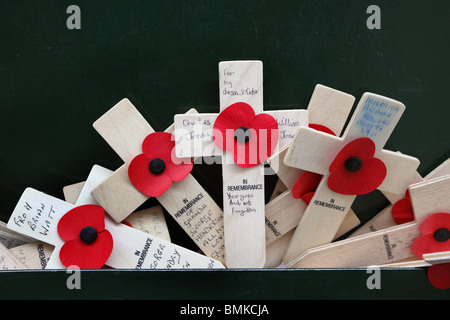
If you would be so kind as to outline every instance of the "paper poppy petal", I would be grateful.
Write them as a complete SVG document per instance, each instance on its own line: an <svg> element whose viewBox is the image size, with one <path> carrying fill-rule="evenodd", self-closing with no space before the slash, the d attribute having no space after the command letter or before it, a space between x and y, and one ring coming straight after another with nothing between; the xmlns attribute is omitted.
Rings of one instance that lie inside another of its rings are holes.
<svg viewBox="0 0 450 320"><path fill-rule="evenodd" d="M344 168L346 160L352 157L358 157L363 161L367 159L372 158L375 152L375 148L376 148L374 143L371 139L367 138L360 138L352 141L345 145L338 154L330 166L329 170L330 174L343 168Z"/></svg>
<svg viewBox="0 0 450 320"><path fill-rule="evenodd" d="M376 158L372 158L370 159L364 160L363 165L360 170L353 172L346 170L345 167L340 170L335 171L328 177L327 184L331 191L346 195L361 195L369 193L373 191L381 185L387 173L386 167L382 161Z"/></svg>
<svg viewBox="0 0 450 320"><path fill-rule="evenodd" d="M450 214L446 213L436 213L429 216L421 223L420 228L421 233L425 235L426 234L434 234L438 229L443 228L450 230Z"/></svg>
<svg viewBox="0 0 450 320"><path fill-rule="evenodd" d="M447 264L442 264L434 265L430 266L427 273L429 281L435 288L440 289L449 289L450 287L450 263L445 263Z"/></svg>
<svg viewBox="0 0 450 320"><path fill-rule="evenodd" d="M60 237L65 241L69 241L74 239L78 239L81 231L84 227L89 226L94 227L99 233L105 229L104 216L104 210L101 206L95 205L82 205L74 208L66 213L59 221L57 226L57 230Z"/></svg>
<svg viewBox="0 0 450 320"><path fill-rule="evenodd" d="M309 204L315 193L316 192L307 192L309 193L305 193L299 197L307 204L308 206Z"/></svg>
<svg viewBox="0 0 450 320"><path fill-rule="evenodd" d="M109 231L105 230L98 233L97 238L93 243L89 244L84 243L80 238L74 239L66 242L61 248L59 255L61 263L67 267L74 265L78 266L81 269L99 269L105 264L111 254L113 247L113 238Z"/></svg>
<svg viewBox="0 0 450 320"><path fill-rule="evenodd" d="M169 156L163 159L166 165L164 173L168 175L173 181L180 181L187 177L193 168L193 163L191 158L177 158L175 152L175 148L173 148Z"/></svg>
<svg viewBox="0 0 450 320"><path fill-rule="evenodd" d="M411 200L407 198L406 198L399 200L393 205L392 210L392 216L394 220L398 225L413 221L415 220L411 202Z"/></svg>
<svg viewBox="0 0 450 320"><path fill-rule="evenodd" d="M156 157L160 158L166 155L170 155L172 151L175 147L175 142L171 133L163 132L155 132L148 135L144 140L142 144L142 149L143 153L148 157L146 158L152 159Z"/></svg>
<svg viewBox="0 0 450 320"><path fill-rule="evenodd" d="M251 127L256 131L258 143L257 145L258 149L258 155L259 163L262 163L268 159L272 155L275 150L279 140L279 136L278 125L275 118L267 114L261 113L256 116L251 123Z"/></svg>
<svg viewBox="0 0 450 320"><path fill-rule="evenodd" d="M305 194L316 190L318 185L320 182L323 176L319 174L311 172L305 171L299 178L294 185L291 192L293 197L296 199L300 198Z"/></svg>
<svg viewBox="0 0 450 320"><path fill-rule="evenodd" d="M137 156L130 162L128 170L128 175L131 183L141 192L146 195L150 197L157 197L161 195L168 190L173 180L164 172L160 174L154 174L150 171L149 166L150 160L143 153Z"/></svg>
<svg viewBox="0 0 450 320"><path fill-rule="evenodd" d="M411 250L415 255L421 259L423 259L423 254L432 253L437 252L450 251L450 241L440 242L435 239L433 234L426 234L421 236L414 241L411 246Z"/></svg>
<svg viewBox="0 0 450 320"><path fill-rule="evenodd" d="M253 108L249 105L243 102L239 102L231 105L224 109L217 117L213 127L213 138L216 144L220 149L225 151L229 151L233 149L234 141L234 134L235 130L241 127L245 127L250 128L250 122L254 119L255 115Z"/></svg>

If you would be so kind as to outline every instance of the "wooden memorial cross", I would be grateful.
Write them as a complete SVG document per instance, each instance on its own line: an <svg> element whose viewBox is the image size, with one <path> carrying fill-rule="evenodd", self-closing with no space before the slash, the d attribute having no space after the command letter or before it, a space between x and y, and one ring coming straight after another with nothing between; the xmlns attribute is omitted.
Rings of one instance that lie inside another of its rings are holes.
<svg viewBox="0 0 450 320"><path fill-rule="evenodd" d="M421 234L420 227L424 220L436 213L450 213L450 202L448 198L450 191L450 176L446 175L414 184L408 187L414 214L414 221L361 235L348 239L312 248L308 250L289 264L289 268L345 268L375 266L395 266L398 262L406 260L410 262L398 263L398 267L404 264L409 267L414 266L427 266L427 264L420 260L411 249L413 243ZM423 255L424 260L428 254L428 261L433 261L433 253L427 253Z"/></svg>
<svg viewBox="0 0 450 320"><path fill-rule="evenodd" d="M392 211L395 205L403 206L404 205L396 202L402 201L400 202L409 201L405 198L405 194L396 195L384 194L391 203L385 208L381 211L350 235L347 237L349 238L370 232L378 231L379 230L397 225L397 223L394 219ZM445 161L423 178L422 178L418 172L417 172L415 177L410 181L410 185L425 181L450 174L450 159L448 159Z"/></svg>
<svg viewBox="0 0 450 320"><path fill-rule="evenodd" d="M253 166L243 165L239 161L237 154L241 151L240 146L244 146L248 141L252 144L256 137L260 139L257 143L259 148L264 138L261 130L250 128L246 126L232 129L234 123L228 118L227 132L231 132L231 136L227 139L221 135L226 144L234 144L235 152L231 152L232 146L225 153L216 146L217 140L213 140L219 117L231 114L231 109L237 117L244 114L247 118L241 121L249 123L254 119L261 119L267 114L274 118L278 127L278 136L277 141L281 146L291 141L297 129L303 125L307 125L307 110L268 111L263 113L263 70L261 61L227 61L219 63L219 79L220 113L192 115L175 115L175 124L176 153L178 157L197 157L220 156L213 159L220 158L222 163L223 189L223 198L226 262L227 267L259 268L264 266L265 260L264 191L264 165L253 159L260 151L249 147L248 157ZM237 134L240 130L244 135L240 139ZM249 131L251 136L245 136Z"/></svg>
<svg viewBox="0 0 450 320"><path fill-rule="evenodd" d="M286 165L323 175L319 185L316 190L294 233L283 261L286 266L308 249L331 242L354 200L358 194L365 194L377 189L392 193L403 193L419 165L419 160L399 153L383 150L384 146L399 120L405 108L402 103L382 96L370 93L365 93L358 104L350 121L342 137L337 137L308 128L300 128L284 159Z"/></svg>
<svg viewBox="0 0 450 320"><path fill-rule="evenodd" d="M125 163L110 176L93 189L92 195L96 200L116 222L121 222L150 197L138 190L130 180L129 175L129 167L134 158L143 152L142 145L145 138L155 132L152 128L128 99L123 99L95 122L94 127L98 132L122 159ZM221 209L192 175L188 174L182 181L173 181L167 191L156 197L159 202L199 247L204 254L223 263L224 259L223 214ZM164 132L172 133L173 125ZM156 145L151 148L159 149L165 146ZM192 108L188 113L197 113Z"/></svg>
<svg viewBox="0 0 450 320"><path fill-rule="evenodd" d="M71 232L78 235L74 240L65 241L61 238L58 228L60 219L65 218L68 212L75 212L71 209L90 208L100 208L95 200L90 195L90 183L86 183L76 205L71 204L28 187L22 195L7 224L8 228L34 239L53 245L55 248L46 268L55 269L69 267L69 265L63 265L59 258L61 249L65 244L74 247L74 243L90 243L94 245L100 238L101 230L96 233L97 237L87 239L83 230L93 228L88 225ZM113 268L142 269L172 269L195 268L225 268L222 264L218 261L153 236L112 220L109 216L105 213L105 228L112 236L113 246L109 256L106 256L107 260L104 264ZM87 181L100 182L111 173L96 165L91 172ZM95 261L82 261L88 265L95 264ZM106 253L102 252L94 255L95 257ZM83 270L83 265L77 265ZM72 222L77 223L75 218Z"/></svg>
<svg viewBox="0 0 450 320"><path fill-rule="evenodd" d="M133 212L122 222L127 225L167 241L171 241L170 235L162 207L159 205ZM63 190L65 201L74 204L76 204L86 182L85 181L76 183L64 187ZM108 172L108 169L104 168L103 171ZM114 171L109 170L111 176ZM91 186L90 189L91 190L96 186Z"/></svg>
<svg viewBox="0 0 450 320"><path fill-rule="evenodd" d="M287 190L275 197L265 205L266 227L266 244L267 246L275 242L288 232L295 228L298 224L303 213L306 209L307 205L304 201L296 196L295 198L291 192L296 182L305 171L297 168L286 166L283 162L278 160L284 158L289 146L287 145L271 157L268 161L271 167L275 159L275 164L274 169ZM318 84L315 88L307 108L309 120L309 127L318 128L317 125L324 126L339 137L352 108L355 98L349 94ZM359 220L355 213L350 209L342 225L342 230L335 235L339 236L349 231L359 224ZM279 247L279 250L285 250L286 240L283 238L283 248Z"/></svg>

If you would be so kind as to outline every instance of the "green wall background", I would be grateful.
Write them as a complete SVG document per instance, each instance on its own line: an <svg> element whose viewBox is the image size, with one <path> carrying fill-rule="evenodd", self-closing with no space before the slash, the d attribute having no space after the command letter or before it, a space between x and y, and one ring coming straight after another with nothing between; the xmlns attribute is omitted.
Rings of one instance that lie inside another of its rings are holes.
<svg viewBox="0 0 450 320"><path fill-rule="evenodd" d="M258 59L264 62L264 101L266 110L306 108L314 86L319 83L353 94L358 101L363 93L369 91L396 99L406 104L407 110L385 148L420 158L419 172L424 176L450 156L448 88L450 81L450 41L448 36L450 5L448 1L354 1L348 0L216 1L159 1L79 0L73 1L0 1L0 219L6 222L25 187L32 187L61 198L63 186L85 180L92 165L98 164L114 170L123 163L91 126L94 121L124 97L128 97L156 130L163 130L173 122L173 116L194 107L200 112L218 112L218 63L223 60ZM270 297L284 283L282 297L303 298L309 289L316 298L396 298L400 297L449 298L449 292L432 288L426 278L426 270L384 271L388 289L369 292L364 281L354 284L354 278L367 278L365 271L242 271L189 273L200 281L200 287L213 278L225 289L217 292L215 298L229 298L235 292L226 279L250 285L239 298ZM130 288L127 284L150 280L157 286L158 281L185 278L185 273L175 272L169 273L110 271L89 273L90 281L109 287L108 280L113 278L123 284L122 294L111 288L105 296L117 298L159 297L147 287ZM41 296L80 297L64 287L66 274L58 272L0 273L0 285L15 289L18 283L26 287L27 280L49 283L47 289L39 288ZM217 201L221 204L221 171L219 166L197 166L193 173ZM375 193L357 198L353 208L364 223L388 203L380 193ZM381 9L381 30L370 30L366 27L367 7L376 3ZM81 8L81 30L68 30L66 8L73 3ZM168 216L174 242L190 247L194 246ZM30 299L38 294L21 290L0 293L7 298L15 294ZM271 192L275 179L267 176L267 195ZM187 297L204 297L199 288ZM292 283L296 281L304 281L297 291ZM181 284L178 295L188 288ZM152 198L144 206L157 204ZM83 291L86 296L95 296L94 292Z"/></svg>

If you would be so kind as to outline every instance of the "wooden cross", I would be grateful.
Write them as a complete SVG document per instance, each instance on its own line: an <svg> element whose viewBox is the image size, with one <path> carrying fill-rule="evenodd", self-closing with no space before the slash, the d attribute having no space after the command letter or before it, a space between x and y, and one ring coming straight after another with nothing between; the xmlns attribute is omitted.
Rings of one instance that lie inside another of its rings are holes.
<svg viewBox="0 0 450 320"><path fill-rule="evenodd" d="M227 267L259 268L264 266L265 260L264 195L264 168L263 164L245 168L240 167L234 163L231 152L223 152L215 146L213 139L213 126L219 114L212 113L210 114L188 115L175 115L175 124L176 154L180 157L211 157L220 158L222 163L223 189L223 199L225 238L226 262ZM263 112L263 73L261 61L228 61L219 63L219 82L220 112L235 103L244 102L251 106L257 115ZM265 111L277 120L279 131L279 147L291 141L297 129L303 125L307 125L307 110L289 110L285 111Z"/></svg>
<svg viewBox="0 0 450 320"><path fill-rule="evenodd" d="M338 153L349 143L359 138L368 138L374 143L375 151L373 156L382 161L386 168L386 176L377 189L392 193L403 194L419 164L419 160L399 153L383 150L384 146L399 120L405 108L402 103L382 96L370 93L365 93L358 104L350 121L342 137L337 137L307 128L300 128L284 160L286 165L321 174L323 177L311 201L295 231L283 261L286 266L301 254L310 248L331 242L356 196L352 194L343 194L332 191L327 184L331 175L329 171L330 166Z"/></svg>
<svg viewBox="0 0 450 320"><path fill-rule="evenodd" d="M157 205L147 208L134 212L124 219L123 222L143 232L145 232L162 239L170 242L171 238L162 207L160 205ZM85 181L73 184L64 187L63 191L65 199L68 203L76 204L86 182ZM107 172L109 170L103 167L103 171ZM91 186L90 189L91 190L96 186ZM109 171L111 175L114 171Z"/></svg>
<svg viewBox="0 0 450 320"><path fill-rule="evenodd" d="M135 188L128 177L128 167L133 158L142 152L142 142L150 134L154 132L152 128L128 99L123 99L95 122L93 126L121 158L125 163L110 176L93 189L92 195L96 200L110 215L117 222L121 222L150 197ZM224 259L223 214L221 209L193 176L189 174L183 181L174 182L166 192L156 198L159 202L199 247L204 254L223 263ZM173 124L165 132L173 132ZM187 113L197 113L193 108Z"/></svg>
<svg viewBox="0 0 450 320"><path fill-rule="evenodd" d="M270 251L266 252L267 260L273 261L268 255L274 254L282 257L287 248L289 242L286 238L280 239L297 226L303 214L306 209L307 205L302 199L297 199L292 196L291 191L297 180L305 171L297 168L286 166L283 161L278 160L284 158L289 146L289 143L278 152L273 155L267 162L271 165L275 163L274 169L287 190L270 200L265 207L266 235L266 246L272 245ZM316 85L307 108L310 125L321 125L326 127L332 131L335 135L339 136L346 122L352 108L355 99L352 95L318 84L320 85ZM350 209L335 237L337 237L349 231L360 223L358 218L352 210Z"/></svg>
<svg viewBox="0 0 450 320"><path fill-rule="evenodd" d="M411 199L415 220L411 222L356 236L348 240L339 241L310 249L289 264L290 268L339 268L362 267L378 265L387 267L404 265L408 267L417 266L427 266L427 263L417 258L411 250L412 243L421 235L420 228L421 223L430 215L439 212L450 213L450 202L448 198L450 191L450 176L446 175L414 184L408 188ZM434 254L429 254L428 259L432 260ZM408 261L403 263L400 261Z"/></svg>
<svg viewBox="0 0 450 320"><path fill-rule="evenodd" d="M386 194L387 199L391 202L388 206L381 211L350 235L347 237L350 238L363 234L376 231L397 225L392 215L392 210L396 202L404 197L404 194L398 195L390 195ZM426 176L422 178L418 172L416 174L410 182L410 185L425 181L450 174L450 159L448 159L445 161Z"/></svg>
<svg viewBox="0 0 450 320"><path fill-rule="evenodd" d="M222 264L218 261L153 236L122 224L114 222L109 216L105 214L105 228L111 233L114 243L113 250L105 265L113 268L142 269L170 269L193 268L225 268ZM60 237L57 230L59 220L70 210L81 204L99 204L90 195L90 183L86 183L76 205L71 204L31 188L27 188L22 195L7 224L8 228L37 240L53 245L55 248L46 269L65 268L59 260L59 252L64 242ZM111 173L98 166L94 166L87 181L100 183Z"/></svg>

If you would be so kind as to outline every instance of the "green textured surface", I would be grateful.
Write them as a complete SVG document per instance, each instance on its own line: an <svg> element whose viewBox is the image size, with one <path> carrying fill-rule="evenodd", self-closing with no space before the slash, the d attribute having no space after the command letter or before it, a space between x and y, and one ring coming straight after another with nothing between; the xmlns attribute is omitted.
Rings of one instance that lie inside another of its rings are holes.
<svg viewBox="0 0 450 320"><path fill-rule="evenodd" d="M61 198L63 186L85 180L93 163L114 169L121 165L121 160L92 128L92 123L123 97L128 97L156 130L163 130L173 122L173 116L194 107L200 112L218 112L218 63L223 60L258 59L264 62L264 101L266 110L305 108L315 85L319 83L353 94L358 100L366 90L404 102L407 109L385 148L420 158L419 173L425 175L450 156L448 89L450 77L450 41L448 36L450 4L446 1L375 1L244 1L81 1L1 1L0 30L0 219L6 222L23 190L29 186ZM120 272L114 271L86 273L85 287L98 289L70 292L65 286L66 273L1 273L2 294L30 297L34 294L18 288L32 286L44 296L90 297L101 296L130 298L137 297L155 297L151 288L157 288L166 297L203 298L211 282L217 282L224 290L213 289L213 293L227 298L241 291L244 298L270 298L281 292L284 298L346 298L350 297L385 298L450 297L450 292L433 289L427 282L424 270L383 271L384 289L367 293L365 271L234 271L203 273L161 272ZM220 166L195 167L194 175L220 204ZM357 198L353 208L364 222L388 203L379 193ZM366 8L372 4L381 6L382 30L368 30ZM81 8L81 30L68 30L66 8L74 3ZM168 216L173 241L192 248L193 244ZM276 179L267 176L267 194ZM185 285L186 281L200 280L199 287ZM151 199L145 207L156 203Z"/></svg>

